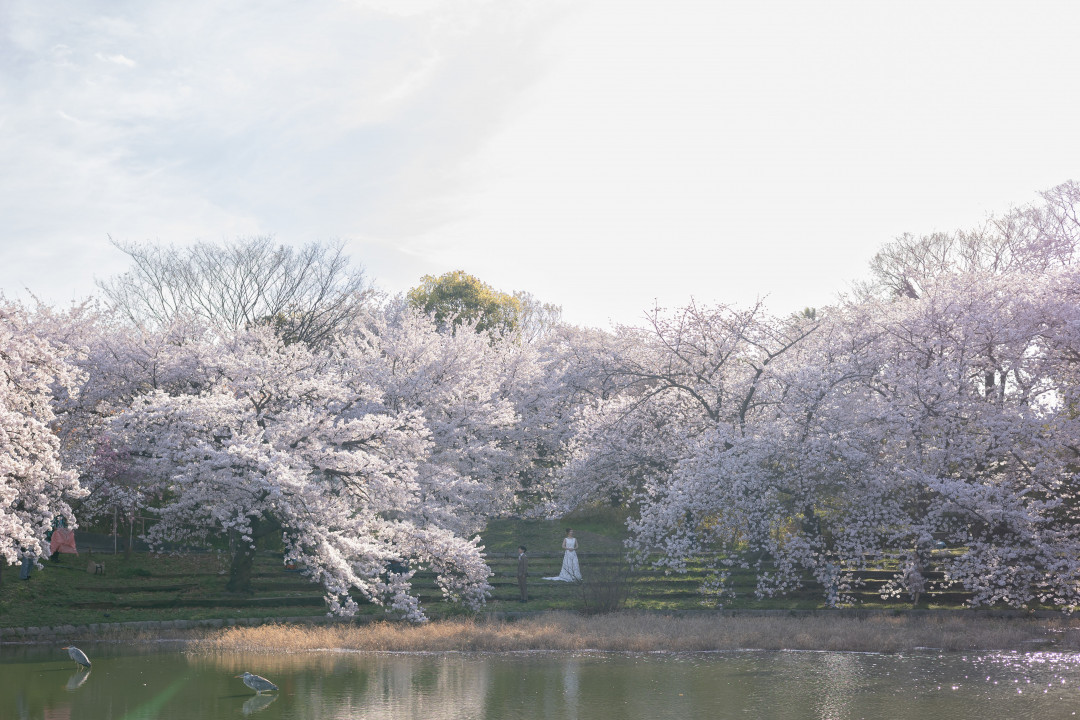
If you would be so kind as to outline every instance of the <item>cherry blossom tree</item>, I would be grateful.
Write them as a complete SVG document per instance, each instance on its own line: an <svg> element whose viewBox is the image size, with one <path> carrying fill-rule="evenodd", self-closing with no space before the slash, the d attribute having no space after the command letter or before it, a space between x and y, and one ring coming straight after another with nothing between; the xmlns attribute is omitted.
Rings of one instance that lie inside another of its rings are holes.
<svg viewBox="0 0 1080 720"><path fill-rule="evenodd" d="M1068 267L1075 261L1080 243L1080 183L1069 181L1041 193L1042 203L1017 207L1000 216L992 216L979 228L948 233L940 232L920 236L905 234L888 243L875 256L869 264L875 281L863 291L884 290L887 294L912 298L921 297L938 279L969 273L996 275L1011 273L1040 273Z"/></svg>
<svg viewBox="0 0 1080 720"><path fill-rule="evenodd" d="M302 344L286 345L266 329L203 345L199 350L209 371L199 392L170 394L159 389L136 398L129 410L109 420L110 436L128 450L138 472L151 479L163 499L158 522L149 533L150 540L206 541L211 535L226 534L237 544L228 587L241 592L246 588L258 539L281 534L288 561L303 566L310 577L324 586L332 613L355 613L354 592L416 620L424 617L409 582L417 565L434 569L447 597L475 607L484 601L489 573L477 540L465 540L444 527L420 521L433 511L421 491L418 470L432 443L422 415L410 409L394 409L366 371L362 342L341 342L321 352ZM413 569L398 573L387 570L393 562L408 562Z"/></svg>
<svg viewBox="0 0 1080 720"><path fill-rule="evenodd" d="M901 552L910 566L923 566L936 539L946 540L955 550L938 558L951 582L960 582L978 603L1004 603L1019 606L1041 601L1070 607L1076 603L1075 453L1070 450L1078 429L1064 399L1071 391L1067 378L1075 309L1062 301L1071 272L1042 275L982 273L941 278L919 298L851 305L833 312L816 367L823 371L790 383L785 404L789 442L779 441L783 482L800 481L800 504L807 508L779 536L784 546L770 550L778 556L802 553L796 566L811 569L825 583L830 569L851 568ZM903 586L899 572L892 591Z"/></svg>
<svg viewBox="0 0 1080 720"><path fill-rule="evenodd" d="M659 318L615 359L615 376L630 380L617 393L585 412L566 486L576 502L614 492L634 508L631 547L676 570L697 553L717 554L720 559L714 589L721 590L725 562L757 569L759 595L782 593L801 585L807 571L825 587L828 602L841 602L856 581L853 571L884 559L903 561L889 592L899 592L904 567L920 567L936 540L945 540L954 550L938 558L948 579L971 591L974 603L1077 605L1080 576L1076 488L1080 445L1076 391L1078 305L1077 272L1068 269L1044 274L978 272L939 277L917 298L855 301L809 316L773 319L688 307L672 318Z"/></svg>
<svg viewBox="0 0 1080 720"><path fill-rule="evenodd" d="M530 335L503 344L504 360L500 374L501 394L512 403L518 418L510 437L515 463L517 499L514 510L529 515L545 515L555 511L555 486L558 475L568 461L576 421L594 391L594 376L591 371L596 341L603 333L557 324L540 335Z"/></svg>
<svg viewBox="0 0 1080 720"><path fill-rule="evenodd" d="M676 568L695 551L716 550L758 568L760 594L774 594L798 586L807 570L825 586L829 601L838 602L854 581L852 570L902 552L914 564L937 537L965 551L945 558L949 580L963 583L979 602L1073 602L1074 570L1063 558L1073 557L1071 482L1076 444L1066 408L1075 407L1075 289L1066 273L1040 277L986 273L941 278L917 301L855 303L823 311L824 323L808 315L778 319L697 308L655 318L651 330L626 329L591 348L592 393L581 415L578 445L562 495L571 504L601 497L630 502L639 512L632 525L637 549L660 550L661 561ZM1044 473L1037 490L1025 465ZM992 527L985 518L1005 518Z"/></svg>
<svg viewBox="0 0 1080 720"><path fill-rule="evenodd" d="M898 454L878 459L899 481L911 486L919 501L909 505L908 543L919 546L934 532L965 551L944 560L948 575L974 593L974 602L1023 606L1038 601L1073 607L1078 601L1080 526L1078 522L1076 446L1080 427L1068 400L1072 394L1076 308L1060 298L1076 295L1076 272L1066 271L1039 275L1012 273L1006 275L970 274L954 277L917 302L903 302L875 309L886 331L878 345L880 368L869 385L894 417L897 434L890 438Z"/></svg>
<svg viewBox="0 0 1080 720"><path fill-rule="evenodd" d="M479 532L487 518L508 509L513 502L520 459L511 441L519 418L511 401L504 393L501 380L514 349L506 343L494 342L487 332L461 331L454 333L441 332L435 319L403 303L398 303L371 317L367 327L350 340L350 363L382 394L384 403L392 412L413 413L420 419L428 442L423 453L416 458L416 479L423 515L415 520L468 535Z"/></svg>
<svg viewBox="0 0 1080 720"><path fill-rule="evenodd" d="M685 503L706 497L698 491L688 492L677 480L701 452L709 452L714 461L732 462L731 472L746 464L739 454L756 445L761 429L774 414L783 389L778 382L778 369L816 329L816 322L808 318L771 319L760 304L745 310L721 306L712 309L694 304L673 313L653 311L648 329L622 328L597 367L606 390L581 416L577 444L563 481L563 493L577 503L599 498L623 501L635 507L640 515L632 524L637 549L660 551L660 562L678 567L701 546L700 529L706 525L693 520Z"/></svg>
<svg viewBox="0 0 1080 720"><path fill-rule="evenodd" d="M140 475L133 470L125 449L106 434L107 419L127 409L137 397L156 390L174 394L199 391L208 373L198 348L213 336L205 323L178 320L166 327L149 327L128 322L90 300L59 309L39 304L27 315L35 333L73 351L67 358L79 371L79 391L54 398L54 406L57 416L55 426L61 442L61 457L66 467L76 470L86 494L71 506L81 520L101 520L107 517L127 522L127 549L130 553L137 516L153 502Z"/></svg>
<svg viewBox="0 0 1080 720"><path fill-rule="evenodd" d="M83 494L75 472L61 463L59 439L55 433L54 397L77 392L77 372L66 360L70 350L41 337L33 332L24 309L10 302L0 305L0 557L13 564L21 555L37 557L47 554L46 534L56 516L64 516L70 528L76 526L69 502Z"/></svg>

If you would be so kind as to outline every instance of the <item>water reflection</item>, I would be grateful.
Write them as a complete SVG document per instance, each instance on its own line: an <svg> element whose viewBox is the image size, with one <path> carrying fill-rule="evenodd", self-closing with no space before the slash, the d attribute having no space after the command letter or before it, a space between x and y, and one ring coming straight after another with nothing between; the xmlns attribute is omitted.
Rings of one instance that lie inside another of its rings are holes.
<svg viewBox="0 0 1080 720"><path fill-rule="evenodd" d="M314 709L313 717L348 718L360 715L377 720L406 718L483 717L483 707L490 676L490 665L456 654L411 655L400 654L317 653L288 655L240 654L205 656L186 656L187 662L198 671L230 676L247 669L270 678L279 684L280 690L277 694Z"/></svg>
<svg viewBox="0 0 1080 720"><path fill-rule="evenodd" d="M245 716L253 714L261 711L277 700L277 695L267 695L257 694L243 703L242 712Z"/></svg>
<svg viewBox="0 0 1080 720"><path fill-rule="evenodd" d="M70 676L66 684L65 689L70 692L75 690L82 686L90 676L90 669L81 669Z"/></svg>
<svg viewBox="0 0 1080 720"><path fill-rule="evenodd" d="M892 655L829 653L602 654L598 653L414 654L315 653L270 655L240 654L201 656L172 651L132 655L120 646L94 648L94 670L75 673L54 657L12 657L0 649L0 720L54 718L226 718L258 714L261 720L276 718L328 720L362 717L378 720L445 720L463 718L482 720L574 720L607 717L641 720L746 717L835 720L871 717L912 720L928 717L1046 718L1069 717L1080 703L1080 656L1059 653L959 655L938 654ZM254 695L233 677L244 669L266 676L281 687L277 693Z"/></svg>

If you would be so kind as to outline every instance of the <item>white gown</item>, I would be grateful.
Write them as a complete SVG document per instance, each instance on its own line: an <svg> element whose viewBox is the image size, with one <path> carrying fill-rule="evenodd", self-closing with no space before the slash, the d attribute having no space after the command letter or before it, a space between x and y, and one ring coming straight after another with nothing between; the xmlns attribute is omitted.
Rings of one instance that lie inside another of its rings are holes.
<svg viewBox="0 0 1080 720"><path fill-rule="evenodd" d="M570 582L580 581L582 578L576 551L577 543L576 538L567 538L563 540L564 554L561 570L559 575L554 577L545 577L544 580L550 580Z"/></svg>

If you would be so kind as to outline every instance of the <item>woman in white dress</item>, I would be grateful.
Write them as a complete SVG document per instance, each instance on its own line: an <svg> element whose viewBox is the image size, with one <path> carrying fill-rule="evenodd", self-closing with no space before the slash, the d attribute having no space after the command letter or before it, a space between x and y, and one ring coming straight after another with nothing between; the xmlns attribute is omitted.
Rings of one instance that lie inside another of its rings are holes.
<svg viewBox="0 0 1080 720"><path fill-rule="evenodd" d="M567 528L565 537L562 544L564 551L564 555L561 570L559 575L554 577L545 577L546 580L552 580L570 582L580 581L582 579L577 554L577 541L571 528Z"/></svg>

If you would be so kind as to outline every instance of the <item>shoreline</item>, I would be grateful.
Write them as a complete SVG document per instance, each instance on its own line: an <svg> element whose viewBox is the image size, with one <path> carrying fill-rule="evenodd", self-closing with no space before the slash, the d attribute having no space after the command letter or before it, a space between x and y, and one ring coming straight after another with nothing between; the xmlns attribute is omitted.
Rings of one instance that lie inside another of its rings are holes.
<svg viewBox="0 0 1080 720"><path fill-rule="evenodd" d="M1049 611L1037 612L978 610L841 610L701 611L678 613L623 612L606 615L585 616L570 612L488 613L472 618L435 619L420 625L380 618L337 618L317 617L150 621L42 628L0 628L0 645L47 645L59 642L96 641L132 644L179 643L192 652L298 653L315 651L436 652L503 652L523 650L625 652L684 652L728 650L804 650L891 653L913 651L969 652L974 651L1080 651L1080 619Z"/></svg>

